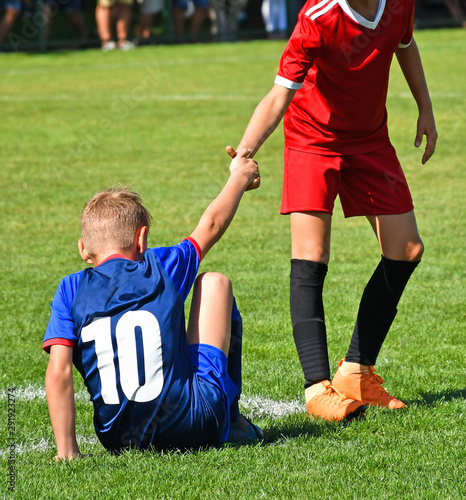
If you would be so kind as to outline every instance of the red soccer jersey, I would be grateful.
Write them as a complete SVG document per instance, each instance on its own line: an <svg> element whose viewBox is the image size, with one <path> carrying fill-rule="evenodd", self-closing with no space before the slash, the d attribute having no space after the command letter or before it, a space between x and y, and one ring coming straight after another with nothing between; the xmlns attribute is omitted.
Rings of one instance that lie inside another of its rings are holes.
<svg viewBox="0 0 466 500"><path fill-rule="evenodd" d="M358 154L376 150L389 144L387 124L386 100L390 66L394 52L400 47L407 47L412 39L414 11L414 0L380 0L377 14L374 21L369 21L350 8L345 0L309 0L300 12L298 22L283 53L275 83L285 87L298 90L284 117L285 141L288 148L323 154Z"/></svg>

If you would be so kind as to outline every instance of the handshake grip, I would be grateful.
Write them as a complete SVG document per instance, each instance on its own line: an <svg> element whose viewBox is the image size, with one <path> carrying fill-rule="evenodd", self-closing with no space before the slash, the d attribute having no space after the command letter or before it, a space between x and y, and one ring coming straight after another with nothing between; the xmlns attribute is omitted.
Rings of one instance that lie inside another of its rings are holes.
<svg viewBox="0 0 466 500"><path fill-rule="evenodd" d="M238 152L231 146L227 146L226 151L231 159L237 158L238 154L243 158L249 159L249 155L251 152L251 150L245 148ZM258 169L257 170L258 174L251 182L246 189L246 191L253 190L259 188L261 183L260 175ZM251 161L253 161L258 166L257 162L255 162L251 157Z"/></svg>

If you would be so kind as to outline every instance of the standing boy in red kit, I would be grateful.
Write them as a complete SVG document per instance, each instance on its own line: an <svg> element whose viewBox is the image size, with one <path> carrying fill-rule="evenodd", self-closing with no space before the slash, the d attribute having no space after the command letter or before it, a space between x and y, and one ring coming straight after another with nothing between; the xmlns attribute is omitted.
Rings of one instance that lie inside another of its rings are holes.
<svg viewBox="0 0 466 500"><path fill-rule="evenodd" d="M330 420L350 419L364 413L366 403L395 409L404 407L404 403L387 393L374 369L377 357L397 311L397 305L407 282L421 259L424 248L418 232L409 188L388 134L386 103L390 66L395 54L419 109L415 145L419 147L425 134L427 143L422 160L423 165L434 153L437 135L432 107L419 53L413 37L414 0L309 0L302 9L298 22L283 53L274 86L257 107L239 145L252 158L284 116L285 143L283 192L281 213L290 215L292 246L290 286L290 305L294 339L305 378L306 407L309 413ZM360 304L355 327L348 351L331 382L322 294L330 253L331 221L335 197L339 195L345 216L366 216L376 234L382 255L380 262L366 286ZM233 148L227 147L230 157L236 154Z"/></svg>

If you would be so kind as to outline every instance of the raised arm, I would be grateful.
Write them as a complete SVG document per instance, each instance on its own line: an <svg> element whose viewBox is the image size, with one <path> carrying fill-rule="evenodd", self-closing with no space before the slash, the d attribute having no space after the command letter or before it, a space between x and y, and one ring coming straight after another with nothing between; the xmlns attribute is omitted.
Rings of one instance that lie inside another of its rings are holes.
<svg viewBox="0 0 466 500"><path fill-rule="evenodd" d="M45 379L45 383L47 399L51 421L57 445L57 453L56 460L63 459L71 459L81 456L76 440L75 427L75 410L73 376L73 351L72 347L60 345L53 345L50 349L50 356Z"/></svg>
<svg viewBox="0 0 466 500"><path fill-rule="evenodd" d="M415 142L416 147L420 147L424 134L426 137L426 147L422 159L422 164L425 164L434 153L438 136L430 97L417 44L414 39L407 48L400 48L396 51L396 55L401 68L413 96L417 104L419 112Z"/></svg>
<svg viewBox="0 0 466 500"><path fill-rule="evenodd" d="M238 151L243 150L248 150L247 156L253 158L260 147L278 126L296 91L275 84L270 91L257 106L253 114L241 141L238 147Z"/></svg>
<svg viewBox="0 0 466 500"><path fill-rule="evenodd" d="M223 235L233 219L242 197L247 188L254 183L254 188L259 187L259 172L257 163L253 160L245 157L246 152L241 150L241 154L232 160L230 167L230 176L226 184L222 190L212 203L208 206L201 218L198 225L191 235L191 236L199 245L201 252L202 259L210 249Z"/></svg>

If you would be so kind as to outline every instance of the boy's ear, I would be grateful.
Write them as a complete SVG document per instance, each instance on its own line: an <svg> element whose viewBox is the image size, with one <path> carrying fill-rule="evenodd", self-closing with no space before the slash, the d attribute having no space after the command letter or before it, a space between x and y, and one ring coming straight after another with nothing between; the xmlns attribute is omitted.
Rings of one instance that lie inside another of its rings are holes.
<svg viewBox="0 0 466 500"><path fill-rule="evenodd" d="M78 242L78 246L80 255L83 260L88 264L93 264L93 262L84 246L83 240L79 238Z"/></svg>
<svg viewBox="0 0 466 500"><path fill-rule="evenodd" d="M146 226L142 226L137 230L136 234L136 238L137 250L140 255L144 254L144 253L147 249L148 227Z"/></svg>

